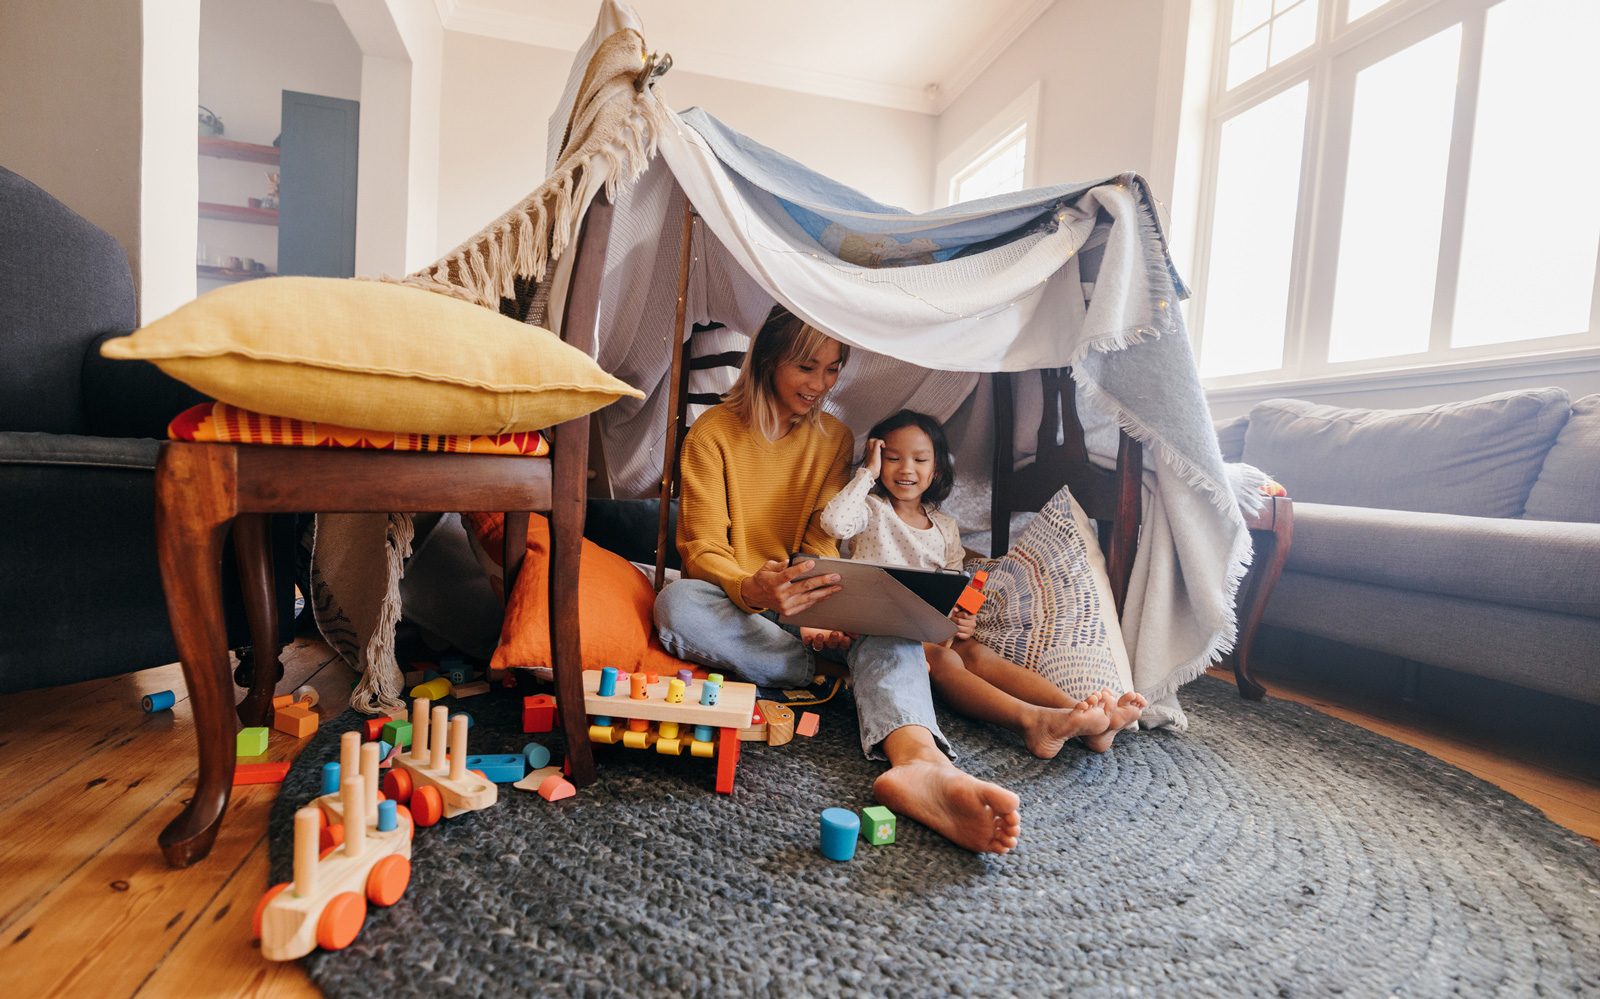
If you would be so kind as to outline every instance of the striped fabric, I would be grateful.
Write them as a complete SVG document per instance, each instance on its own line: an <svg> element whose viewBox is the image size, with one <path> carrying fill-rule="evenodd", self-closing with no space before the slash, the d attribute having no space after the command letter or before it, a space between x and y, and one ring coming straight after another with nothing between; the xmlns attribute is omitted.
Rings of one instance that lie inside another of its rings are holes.
<svg viewBox="0 0 1600 999"><path fill-rule="evenodd" d="M182 412L167 427L170 440L338 448L358 448L382 450L536 456L548 455L549 443L538 431L498 435L449 435L383 432L352 429L340 426L261 414L219 402L199 404Z"/></svg>

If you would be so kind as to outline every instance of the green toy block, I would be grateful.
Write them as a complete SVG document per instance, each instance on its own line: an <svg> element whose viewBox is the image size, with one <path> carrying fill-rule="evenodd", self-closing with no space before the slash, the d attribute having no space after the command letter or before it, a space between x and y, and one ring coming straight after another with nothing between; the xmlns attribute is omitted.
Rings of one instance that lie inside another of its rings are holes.
<svg viewBox="0 0 1600 999"><path fill-rule="evenodd" d="M861 827L861 833L872 845L890 845L895 842L896 816L889 809L879 806L871 806L864 809L862 813L864 817Z"/></svg>
<svg viewBox="0 0 1600 999"><path fill-rule="evenodd" d="M238 732L236 745L237 749L236 753L237 757L253 757L262 755L267 751L269 734L269 730L264 727L245 728Z"/></svg>
<svg viewBox="0 0 1600 999"><path fill-rule="evenodd" d="M395 719L385 724L381 731L381 739L392 746L397 745L407 749L412 743L413 726L410 721Z"/></svg>

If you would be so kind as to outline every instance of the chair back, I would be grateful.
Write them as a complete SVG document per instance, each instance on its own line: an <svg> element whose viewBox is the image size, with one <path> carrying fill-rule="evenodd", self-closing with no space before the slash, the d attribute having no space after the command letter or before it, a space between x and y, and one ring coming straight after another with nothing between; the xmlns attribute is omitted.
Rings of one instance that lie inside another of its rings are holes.
<svg viewBox="0 0 1600 999"><path fill-rule="evenodd" d="M1075 386L1069 367L994 376L995 449L992 500L992 553L1002 553L1009 548L1010 517L1015 512L1040 510L1065 485L1097 526L1117 613L1122 612L1131 575L1141 517L1142 445L1125 431L1121 431L1115 471L1090 462L1082 425L1076 411ZM1015 469L1014 412L1014 378L1040 377L1043 389L1042 415L1036 439L1035 461Z"/></svg>

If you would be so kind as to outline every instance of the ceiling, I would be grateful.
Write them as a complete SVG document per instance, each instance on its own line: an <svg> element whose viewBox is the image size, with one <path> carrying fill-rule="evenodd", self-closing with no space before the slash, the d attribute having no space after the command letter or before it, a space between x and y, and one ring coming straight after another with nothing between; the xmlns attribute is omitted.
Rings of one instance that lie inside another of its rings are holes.
<svg viewBox="0 0 1600 999"><path fill-rule="evenodd" d="M651 49L671 53L679 70L930 114L940 113L1055 0L814 0L792 5L753 0L632 0ZM593 27L601 0L434 0L445 28L575 52Z"/></svg>

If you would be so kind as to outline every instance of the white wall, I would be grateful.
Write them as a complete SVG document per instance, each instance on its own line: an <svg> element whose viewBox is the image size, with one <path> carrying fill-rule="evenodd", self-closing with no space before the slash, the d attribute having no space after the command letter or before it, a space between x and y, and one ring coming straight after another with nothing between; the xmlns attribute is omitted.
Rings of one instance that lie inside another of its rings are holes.
<svg viewBox="0 0 1600 999"><path fill-rule="evenodd" d="M268 5L255 0L201 0L199 101L224 121L226 139L270 146L281 131L282 91L287 90L358 101L362 98L362 52L334 6L309 0L278 0ZM203 156L199 169L199 201L239 205L268 194L267 174L278 169L270 165ZM277 261L277 231L274 227L230 221L201 219L198 230L203 251L213 258L232 256L256 259L275 272ZM202 293L218 286L217 282L201 279L199 289Z"/></svg>
<svg viewBox="0 0 1600 999"><path fill-rule="evenodd" d="M545 124L562 93L573 53L459 32L445 32L440 140L438 255L443 255L528 193L545 178ZM661 94L675 111L699 105L735 129L877 199L916 211L931 207L932 149L937 120L932 116L715 78L677 66L657 84Z"/></svg>
<svg viewBox="0 0 1600 999"><path fill-rule="evenodd" d="M1163 0L1058 0L993 62L938 118L933 163L945 159L1035 81L1041 82L1042 121L1028 142L1038 144L1035 184L1041 186L1092 179L1132 170L1143 174L1150 172L1160 61Z"/></svg>

